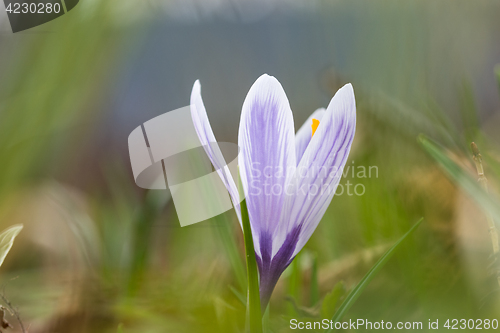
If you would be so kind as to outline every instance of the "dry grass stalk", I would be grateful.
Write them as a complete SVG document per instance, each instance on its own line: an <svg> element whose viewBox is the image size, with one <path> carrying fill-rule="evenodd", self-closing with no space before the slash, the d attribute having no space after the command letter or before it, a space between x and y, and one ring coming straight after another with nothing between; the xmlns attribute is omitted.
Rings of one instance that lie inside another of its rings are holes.
<svg viewBox="0 0 500 333"><path fill-rule="evenodd" d="M484 190L488 193L488 187L487 178L485 177L481 154L476 144L472 141L471 146L472 152L478 175L478 181ZM486 213L486 217L489 228L492 245L493 250L494 264L495 267L498 266L499 254L500 250L498 232L498 230L496 229L494 221L490 214ZM500 273L498 269L496 271L497 281L500 287Z"/></svg>

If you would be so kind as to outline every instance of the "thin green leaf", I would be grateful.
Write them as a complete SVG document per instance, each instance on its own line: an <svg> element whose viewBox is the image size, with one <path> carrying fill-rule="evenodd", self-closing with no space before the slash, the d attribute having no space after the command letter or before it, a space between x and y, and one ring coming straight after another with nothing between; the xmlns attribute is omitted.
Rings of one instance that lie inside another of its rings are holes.
<svg viewBox="0 0 500 333"><path fill-rule="evenodd" d="M245 250L247 269L247 283L248 285L247 304L248 324L250 333L263 333L259 287L259 280L258 270L255 253L248 212L246 203L246 199L240 202L241 214L244 237ZM241 184L241 180L239 180L240 195L242 196L243 190Z"/></svg>
<svg viewBox="0 0 500 333"><path fill-rule="evenodd" d="M246 301L245 296L234 287L230 285L229 288L231 291L240 302L244 305L246 304Z"/></svg>
<svg viewBox="0 0 500 333"><path fill-rule="evenodd" d="M157 217L166 203L170 200L170 196L167 196L162 193L158 193L158 191L150 190L147 194L144 203L139 210L135 219L134 220L134 227L132 249L132 258L129 276L128 287L129 296L134 296L138 292L141 282L144 277L148 260L151 254L151 238L153 235L153 227Z"/></svg>
<svg viewBox="0 0 500 333"><path fill-rule="evenodd" d="M341 305L338 310L332 318L332 322L335 323L339 321L351 307L355 302L374 277L391 257L399 247L402 242L419 226L423 219L422 218L401 238L381 257L362 279L356 286L349 294ZM332 332L332 328L329 329L324 332Z"/></svg>
<svg viewBox="0 0 500 333"><path fill-rule="evenodd" d="M271 307L267 306L262 319L263 325L263 332L265 333L269 333L271 332L270 313L270 308Z"/></svg>
<svg viewBox="0 0 500 333"><path fill-rule="evenodd" d="M238 288L245 291L247 283L245 273L245 269L242 258L238 250L234 235L233 234L231 222L233 222L228 219L226 214L221 214L218 218L220 222L216 229L218 234L225 249L225 251L234 274L238 283Z"/></svg>
<svg viewBox="0 0 500 333"><path fill-rule="evenodd" d="M2 265L7 255L12 247L14 240L23 228L23 225L19 224L11 227L7 229L3 232L0 235L0 266Z"/></svg>
<svg viewBox="0 0 500 333"><path fill-rule="evenodd" d="M487 212L491 215L497 224L497 228L500 227L499 220L500 222L500 206L497 200L493 199L493 194L489 194L478 184L477 180L470 175L447 155L441 147L440 147L430 139L423 135L419 135L419 140L420 143L424 149L433 159L437 161L443 170L447 173L450 178L460 186Z"/></svg>

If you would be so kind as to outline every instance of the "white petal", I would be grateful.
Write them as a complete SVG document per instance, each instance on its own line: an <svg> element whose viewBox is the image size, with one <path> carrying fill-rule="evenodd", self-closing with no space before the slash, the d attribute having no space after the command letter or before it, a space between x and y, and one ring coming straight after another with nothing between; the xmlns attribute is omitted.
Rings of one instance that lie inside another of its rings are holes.
<svg viewBox="0 0 500 333"><path fill-rule="evenodd" d="M308 118L297 132L295 137L296 149L296 154L297 164L299 163L311 139L312 135L312 119L318 119L320 122L325 112L325 108L320 108L313 112Z"/></svg>
<svg viewBox="0 0 500 333"><path fill-rule="evenodd" d="M260 251L265 245L260 243L260 238L271 239L280 219L284 201L283 190L286 182L294 173L296 166L294 129L292 112L287 98L283 88L276 78L264 74L255 81L245 99L243 106L240 124L238 141L240 149L239 160L240 175L245 192L247 205L257 252L260 256Z"/></svg>
<svg viewBox="0 0 500 333"><path fill-rule="evenodd" d="M218 145L212 130L201 95L201 86L199 80L194 83L191 95L191 113L195 129L202 144L207 154L218 173L229 193L238 217L241 222L238 191L234 179L233 179Z"/></svg>
<svg viewBox="0 0 500 333"><path fill-rule="evenodd" d="M273 246L273 256L275 248L280 246L287 234L295 227L301 224L299 240L294 252L294 256L301 250L314 231L331 201L334 195L345 165L355 133L356 119L356 108L353 87L349 84L341 88L332 99L315 134L312 138L298 166L295 174L287 188L287 195L284 213L280 225L280 230L277 234L281 236L275 239Z"/></svg>

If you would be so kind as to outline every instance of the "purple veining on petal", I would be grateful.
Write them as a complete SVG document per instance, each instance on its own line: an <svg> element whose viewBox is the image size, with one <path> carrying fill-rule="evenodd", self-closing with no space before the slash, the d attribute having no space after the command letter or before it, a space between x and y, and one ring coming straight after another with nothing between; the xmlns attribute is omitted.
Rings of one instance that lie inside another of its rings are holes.
<svg viewBox="0 0 500 333"><path fill-rule="evenodd" d="M238 158L241 178L245 194L252 231L257 254L261 256L261 237L266 233L273 235L281 216L284 200L282 190L287 180L293 173L296 166L293 118L288 100L281 84L273 77L264 74L253 84L244 102L240 124L238 141L241 150Z"/></svg>
<svg viewBox="0 0 500 333"><path fill-rule="evenodd" d="M272 236L260 234L261 239L265 240L265 250L261 247L260 251L266 253L265 257L260 258L259 267L261 282L261 302L263 309L267 304L280 275L302 248L310 237L333 197L349 153L355 130L355 105L348 100L346 105L344 99L349 97L349 87L345 87L338 96L333 98L329 106L328 114L325 114L315 135L311 140L298 166L303 166L308 171L304 177L297 172L291 180L295 190L291 194L286 196L286 200L282 215L277 230ZM315 185L328 190L324 193L311 194L308 189L303 195L298 190L305 186L307 190L309 185ZM267 260L269 248L272 250L271 259ZM322 167L326 167L328 172L322 173ZM336 172L332 177L330 173L332 168ZM273 245L268 245L270 238Z"/></svg>
<svg viewBox="0 0 500 333"><path fill-rule="evenodd" d="M266 232L261 232L259 239L260 243L260 256L261 260L259 266L259 270L260 274L266 275L268 272L270 268L272 249L272 236L270 233Z"/></svg>
<svg viewBox="0 0 500 333"><path fill-rule="evenodd" d="M302 224L299 224L286 236L285 241L274 257L266 256L266 259L262 258L259 262L260 284L261 308L263 312L269 301L276 284L284 270L287 268L294 258L293 254L294 252L301 232ZM266 235L266 239L271 235Z"/></svg>
<svg viewBox="0 0 500 333"><path fill-rule="evenodd" d="M280 229L273 242L273 248L276 249L284 241L283 237L299 223L304 224L295 253L296 255L307 241L316 227L333 197L349 153L355 130L355 107L354 96L351 85L347 85L338 92L332 100L317 130L305 152L300 162L292 182L293 188L292 194L287 196L284 209L284 214L280 222ZM312 194L311 187L321 189L320 193ZM308 171L305 176L301 175L302 168ZM306 189L305 193L300 193L302 188ZM329 171L323 174L323 168ZM336 172L333 178L331 172Z"/></svg>
<svg viewBox="0 0 500 333"><path fill-rule="evenodd" d="M293 119L287 97L282 87L276 79L267 75L262 75L251 88L243 105L238 139L241 150L238 159L242 184L245 192L260 279L261 308L265 310L278 279L310 237L326 210L333 197L349 154L355 131L356 121L356 110L354 93L350 84L340 89L330 102L327 111L317 110L293 137ZM237 194L236 188L219 150L211 147L210 143L215 141L199 91L199 83L194 83L192 101L195 106L192 111L195 127L209 157L232 196ZM320 124L314 136L310 127L311 118L320 118ZM281 193L265 193L269 188L276 185L280 187ZM299 192L304 187L311 189L312 184L322 192ZM302 166L308 171L303 177L298 171ZM284 192L289 185L296 191L290 194ZM322 173L323 168L329 169L326 175ZM337 173L331 178L332 168ZM275 173L281 169L281 174Z"/></svg>

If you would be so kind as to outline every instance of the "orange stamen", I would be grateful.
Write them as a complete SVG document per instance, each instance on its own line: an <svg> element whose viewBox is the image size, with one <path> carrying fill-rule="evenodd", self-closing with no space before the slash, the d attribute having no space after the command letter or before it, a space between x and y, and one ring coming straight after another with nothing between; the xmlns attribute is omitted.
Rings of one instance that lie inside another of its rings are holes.
<svg viewBox="0 0 500 333"><path fill-rule="evenodd" d="M320 123L320 121L316 119L313 118L312 121L312 136L310 137L314 136L315 133Z"/></svg>

